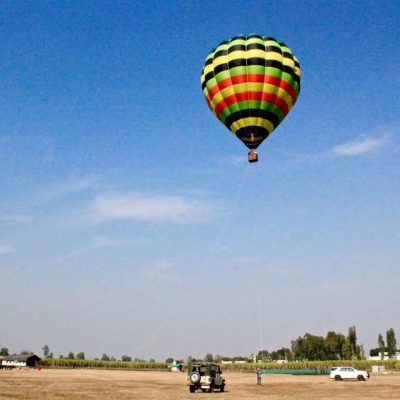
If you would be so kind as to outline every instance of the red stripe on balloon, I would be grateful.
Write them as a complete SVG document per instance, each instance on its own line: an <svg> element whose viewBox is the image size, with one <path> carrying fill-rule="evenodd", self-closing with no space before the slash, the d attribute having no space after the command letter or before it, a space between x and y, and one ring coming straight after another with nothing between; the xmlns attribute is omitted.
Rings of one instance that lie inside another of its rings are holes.
<svg viewBox="0 0 400 400"><path fill-rule="evenodd" d="M220 91L233 85L247 83L263 83L272 85L284 89L288 93L292 100L293 106L296 101L297 97L297 93L289 83L282 79L274 76L269 75L257 74L250 74L246 75L238 75L225 79L221 81L216 85L209 89L208 94L210 101Z"/></svg>
<svg viewBox="0 0 400 400"><path fill-rule="evenodd" d="M258 92L243 92L228 96L222 100L216 105L215 110L215 114L219 117L222 112L226 107L234 104L241 101L254 100L259 101L263 101L268 102L274 104L280 108L285 117L289 111L289 107L285 101L277 95L264 92L256 91Z"/></svg>

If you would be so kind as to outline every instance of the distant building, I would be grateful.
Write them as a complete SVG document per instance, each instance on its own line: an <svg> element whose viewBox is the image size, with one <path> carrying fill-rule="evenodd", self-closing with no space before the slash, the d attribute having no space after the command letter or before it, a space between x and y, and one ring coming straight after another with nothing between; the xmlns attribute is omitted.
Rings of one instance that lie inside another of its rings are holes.
<svg viewBox="0 0 400 400"><path fill-rule="evenodd" d="M5 356L1 361L1 364L2 368L37 368L41 359L41 358L36 355L32 354L33 355L18 355L14 354L14 355Z"/></svg>
<svg viewBox="0 0 400 400"><path fill-rule="evenodd" d="M367 359L369 360L373 360L377 361L382 360L390 360L389 355L388 357L388 352L384 352L383 357L382 359L382 355L381 352L379 352L377 356L371 356ZM398 350L395 355L390 359L394 360L400 360L400 351Z"/></svg>

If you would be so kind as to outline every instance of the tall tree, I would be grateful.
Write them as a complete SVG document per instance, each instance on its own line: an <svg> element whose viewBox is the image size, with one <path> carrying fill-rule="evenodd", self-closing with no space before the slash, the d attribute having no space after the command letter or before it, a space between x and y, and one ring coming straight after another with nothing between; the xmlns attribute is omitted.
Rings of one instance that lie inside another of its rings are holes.
<svg viewBox="0 0 400 400"><path fill-rule="evenodd" d="M381 360L383 360L385 351L385 343L382 334L379 334L378 337L378 344Z"/></svg>
<svg viewBox="0 0 400 400"><path fill-rule="evenodd" d="M356 328L355 326L351 326L350 328L349 326L348 339L347 337L350 347L351 353L351 357L352 359L356 357L357 353L357 337Z"/></svg>
<svg viewBox="0 0 400 400"><path fill-rule="evenodd" d="M396 354L397 350L397 346L394 329L392 328L386 332L386 340L388 352L388 356L389 358L393 358Z"/></svg>
<svg viewBox="0 0 400 400"><path fill-rule="evenodd" d="M207 353L204 358L204 361L209 362L213 362L214 360L212 353Z"/></svg>
<svg viewBox="0 0 400 400"><path fill-rule="evenodd" d="M299 336L296 340L291 341L291 345L293 356L295 360L302 360L306 359L305 342L303 338Z"/></svg>
<svg viewBox="0 0 400 400"><path fill-rule="evenodd" d="M84 352L79 352L78 354L77 352L76 359L82 360L85 360L85 356Z"/></svg>
<svg viewBox="0 0 400 400"><path fill-rule="evenodd" d="M67 358L70 359L74 359L75 357L73 352L69 352Z"/></svg>
<svg viewBox="0 0 400 400"><path fill-rule="evenodd" d="M47 344L42 347L43 355L46 359L49 356L50 350L49 346Z"/></svg>

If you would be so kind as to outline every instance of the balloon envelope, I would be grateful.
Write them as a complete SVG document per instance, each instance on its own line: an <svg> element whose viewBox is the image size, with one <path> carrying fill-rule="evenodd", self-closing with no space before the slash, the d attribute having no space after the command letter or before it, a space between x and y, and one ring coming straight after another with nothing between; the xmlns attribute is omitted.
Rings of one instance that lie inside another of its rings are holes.
<svg viewBox="0 0 400 400"><path fill-rule="evenodd" d="M256 149L272 132L282 121L294 105L300 92L300 66L296 57L286 45L269 37L253 34L248 36L240 35L219 44L207 57L201 76L201 81L203 92L210 109L222 123L250 149Z"/></svg>

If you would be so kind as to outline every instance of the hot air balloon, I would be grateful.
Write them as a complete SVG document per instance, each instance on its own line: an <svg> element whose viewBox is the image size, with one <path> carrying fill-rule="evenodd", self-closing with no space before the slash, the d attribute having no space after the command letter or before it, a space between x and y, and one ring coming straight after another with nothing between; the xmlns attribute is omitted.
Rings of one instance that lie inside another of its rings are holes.
<svg viewBox="0 0 400 400"><path fill-rule="evenodd" d="M250 149L248 156L249 163L258 161L257 148L274 130L282 121L294 105L300 92L300 66L296 57L285 44L269 37L252 34L237 36L221 43L207 56L201 75L201 84L208 106L219 120Z"/></svg>

